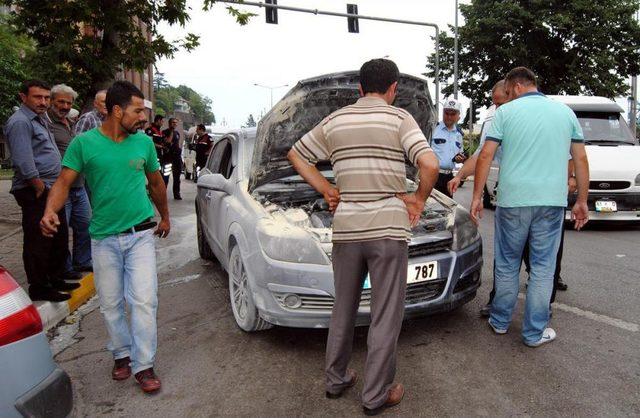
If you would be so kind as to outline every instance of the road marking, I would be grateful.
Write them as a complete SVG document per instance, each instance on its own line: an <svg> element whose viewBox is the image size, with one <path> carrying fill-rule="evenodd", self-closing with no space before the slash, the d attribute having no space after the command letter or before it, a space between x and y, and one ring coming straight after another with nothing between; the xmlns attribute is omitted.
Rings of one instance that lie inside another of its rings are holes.
<svg viewBox="0 0 640 418"><path fill-rule="evenodd" d="M614 326L618 328L632 332L640 332L640 327L638 324L631 323L620 319L610 317L564 304L558 302L554 302L553 307L556 309L567 312L602 323ZM518 298L525 301L525 294L519 292Z"/></svg>
<svg viewBox="0 0 640 418"><path fill-rule="evenodd" d="M161 288L168 286L172 287L176 285L186 283L200 278L201 274L197 274L188 276L184 277L181 277L173 279L160 283L158 287Z"/></svg>

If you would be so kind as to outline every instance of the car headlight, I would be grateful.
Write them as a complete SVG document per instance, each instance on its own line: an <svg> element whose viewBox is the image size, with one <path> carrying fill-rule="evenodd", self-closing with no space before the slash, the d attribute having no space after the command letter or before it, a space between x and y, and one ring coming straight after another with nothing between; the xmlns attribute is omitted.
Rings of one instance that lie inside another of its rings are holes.
<svg viewBox="0 0 640 418"><path fill-rule="evenodd" d="M478 229L472 220L468 211L459 205L454 209L453 219L453 223L451 226L452 236L453 234L452 250L457 251L466 248L481 238Z"/></svg>
<svg viewBox="0 0 640 418"><path fill-rule="evenodd" d="M638 174L635 179L635 186L640 186L640 174Z"/></svg>
<svg viewBox="0 0 640 418"><path fill-rule="evenodd" d="M289 224L264 220L259 223L257 229L257 233L259 244L266 255L270 258L281 261L296 263L327 265L331 263L316 241L303 229Z"/></svg>

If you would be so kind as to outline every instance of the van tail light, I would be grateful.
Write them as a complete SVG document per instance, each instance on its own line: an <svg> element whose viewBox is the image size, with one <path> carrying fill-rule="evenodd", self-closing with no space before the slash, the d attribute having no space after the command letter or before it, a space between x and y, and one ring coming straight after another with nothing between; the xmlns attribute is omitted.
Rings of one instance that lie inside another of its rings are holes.
<svg viewBox="0 0 640 418"><path fill-rule="evenodd" d="M5 269L0 266L0 347L23 339L39 333L43 330L42 322L39 313L26 293Z"/></svg>

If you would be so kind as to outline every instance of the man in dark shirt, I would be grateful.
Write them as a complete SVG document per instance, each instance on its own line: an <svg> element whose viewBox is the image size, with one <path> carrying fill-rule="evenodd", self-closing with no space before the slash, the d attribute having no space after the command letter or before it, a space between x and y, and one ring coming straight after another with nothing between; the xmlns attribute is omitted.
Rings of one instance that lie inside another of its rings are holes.
<svg viewBox="0 0 640 418"><path fill-rule="evenodd" d="M170 164L171 164L169 152L169 144L166 143L161 127L165 118L161 115L155 115L154 120L145 131L145 132L153 141L159 161L161 165L161 173L166 187L167 186L170 172Z"/></svg>
<svg viewBox="0 0 640 418"><path fill-rule="evenodd" d="M65 205L65 210L67 217L67 222L73 230L73 248L72 257L68 258L66 265L67 275L78 279L82 277L73 271L92 271L91 244L89 233L89 224L91 217L91 209L88 196L84 186L85 182L83 176L79 176L72 185L69 193L69 197ZM74 101L77 97L77 93L70 87L64 84L54 85L51 91L51 106L47 113L50 129L62 157L73 138L73 124L68 116Z"/></svg>
<svg viewBox="0 0 640 418"><path fill-rule="evenodd" d="M171 157L173 184L173 195L175 200L182 200L180 192L180 177L182 170L182 153L180 141L180 135L177 130L178 120L175 118L169 118L169 127L162 132L166 142L170 143L169 150L169 154Z"/></svg>
<svg viewBox="0 0 640 418"><path fill-rule="evenodd" d="M196 129L197 137L195 151L196 149L196 165L198 170L203 168L206 164L208 157L213 145L213 141L209 135L206 131L204 124L199 124Z"/></svg>
<svg viewBox="0 0 640 418"><path fill-rule="evenodd" d="M58 232L49 237L43 236L40 231L39 222L44 213L48 191L60 174L61 166L61 159L59 151L43 117L49 106L50 100L50 88L43 81L29 80L24 82L20 90L21 106L7 121L4 132L9 146L14 173L11 190L22 211L23 245L23 260L29 286L29 295L32 300L45 300L59 302L69 299L70 295L61 292L78 288L77 283L64 283L65 264L68 256L68 232L64 207L58 214L61 223Z"/></svg>

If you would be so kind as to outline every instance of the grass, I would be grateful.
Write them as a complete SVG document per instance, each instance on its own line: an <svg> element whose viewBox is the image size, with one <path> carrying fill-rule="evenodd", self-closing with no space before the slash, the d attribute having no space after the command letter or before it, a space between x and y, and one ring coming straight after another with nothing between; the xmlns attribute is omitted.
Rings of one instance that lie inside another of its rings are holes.
<svg viewBox="0 0 640 418"><path fill-rule="evenodd" d="M2 180L11 179L13 176L13 170L11 169L0 169L0 180Z"/></svg>

